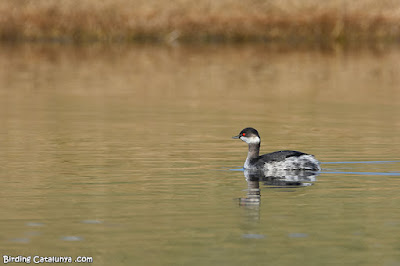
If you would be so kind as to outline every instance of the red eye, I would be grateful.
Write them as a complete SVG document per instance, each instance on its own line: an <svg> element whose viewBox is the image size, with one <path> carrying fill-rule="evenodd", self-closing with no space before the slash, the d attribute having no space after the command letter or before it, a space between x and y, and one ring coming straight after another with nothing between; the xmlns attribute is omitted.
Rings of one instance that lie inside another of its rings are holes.
<svg viewBox="0 0 400 266"><path fill-rule="evenodd" d="M242 132L242 136L245 136L247 134L243 133Z"/></svg>

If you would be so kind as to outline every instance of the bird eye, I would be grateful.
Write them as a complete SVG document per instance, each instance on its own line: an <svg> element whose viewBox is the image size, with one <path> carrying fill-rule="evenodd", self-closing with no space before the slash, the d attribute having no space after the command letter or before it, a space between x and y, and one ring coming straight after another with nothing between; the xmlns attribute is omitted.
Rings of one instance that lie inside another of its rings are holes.
<svg viewBox="0 0 400 266"><path fill-rule="evenodd" d="M242 136L245 136L247 134L243 133L242 132Z"/></svg>

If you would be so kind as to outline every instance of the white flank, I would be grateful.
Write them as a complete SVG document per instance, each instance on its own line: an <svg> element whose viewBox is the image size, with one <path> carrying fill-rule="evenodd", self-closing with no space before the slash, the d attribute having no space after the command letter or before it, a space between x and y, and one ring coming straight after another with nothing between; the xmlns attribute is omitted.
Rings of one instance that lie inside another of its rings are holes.
<svg viewBox="0 0 400 266"><path fill-rule="evenodd" d="M303 156L295 157L290 157L284 160L285 161L266 163L264 166L264 170L267 171L273 171L279 169L283 169L290 170L299 169L309 170L313 169L309 167L309 163L310 164L316 165L319 169L317 170L320 171L319 162L311 155L301 155Z"/></svg>
<svg viewBox="0 0 400 266"><path fill-rule="evenodd" d="M274 169L272 170L263 170L263 175L266 177L271 177L279 179L283 181L300 181L315 182L316 180L317 172L307 172L304 170L297 170L278 169ZM250 179L250 175L252 170L249 170L245 169L244 172L247 181L251 180ZM313 173L315 174L310 174Z"/></svg>

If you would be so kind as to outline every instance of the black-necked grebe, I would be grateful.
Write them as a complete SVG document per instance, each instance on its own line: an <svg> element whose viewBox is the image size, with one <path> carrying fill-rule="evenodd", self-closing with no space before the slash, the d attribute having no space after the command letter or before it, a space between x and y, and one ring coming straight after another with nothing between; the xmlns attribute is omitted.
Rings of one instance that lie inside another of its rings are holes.
<svg viewBox="0 0 400 266"><path fill-rule="evenodd" d="M259 153L261 140L257 130L251 127L243 129L237 136L231 137L235 139L240 139L248 144L249 148L247 158L245 162L244 167L246 169L274 170L279 169L296 169L316 171L320 171L319 161L315 159L313 155L307 154L302 152L289 150L278 151L266 154L259 156Z"/></svg>

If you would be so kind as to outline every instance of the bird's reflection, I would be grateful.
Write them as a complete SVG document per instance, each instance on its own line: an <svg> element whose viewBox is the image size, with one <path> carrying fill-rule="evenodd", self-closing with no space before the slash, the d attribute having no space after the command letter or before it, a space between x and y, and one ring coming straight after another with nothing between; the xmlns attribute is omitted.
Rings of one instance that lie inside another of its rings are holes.
<svg viewBox="0 0 400 266"><path fill-rule="evenodd" d="M272 188L292 188L308 186L312 185L316 180L316 178L319 174L319 171L299 170L300 169L293 170L277 169L272 170L244 170L244 175L248 184L247 194L245 198L240 198L238 203L242 206L257 206L261 203L260 182L265 186Z"/></svg>

